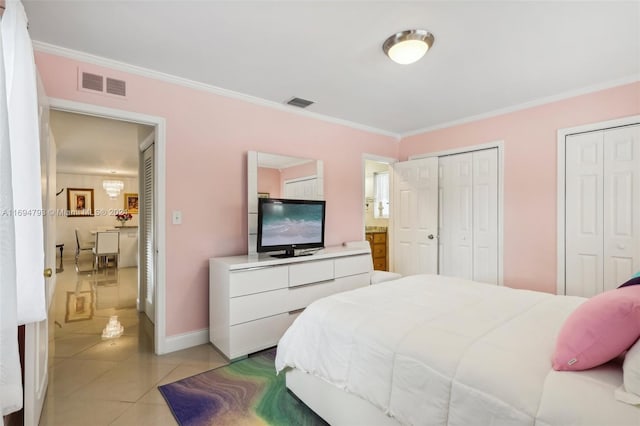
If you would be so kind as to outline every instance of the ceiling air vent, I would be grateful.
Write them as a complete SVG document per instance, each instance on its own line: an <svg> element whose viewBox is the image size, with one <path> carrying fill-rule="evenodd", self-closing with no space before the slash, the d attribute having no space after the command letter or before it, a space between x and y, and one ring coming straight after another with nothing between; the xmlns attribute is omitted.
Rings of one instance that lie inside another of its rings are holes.
<svg viewBox="0 0 640 426"><path fill-rule="evenodd" d="M301 108L305 108L313 104L315 102L304 99L296 97L294 97L285 103L287 103L287 104Z"/></svg>
<svg viewBox="0 0 640 426"><path fill-rule="evenodd" d="M101 75L93 74L85 72L82 72L82 79L81 88L85 89L102 92L103 90L103 78Z"/></svg>
<svg viewBox="0 0 640 426"><path fill-rule="evenodd" d="M122 80L119 80L107 77L106 82L106 92L110 94L121 96L126 96L126 82Z"/></svg>

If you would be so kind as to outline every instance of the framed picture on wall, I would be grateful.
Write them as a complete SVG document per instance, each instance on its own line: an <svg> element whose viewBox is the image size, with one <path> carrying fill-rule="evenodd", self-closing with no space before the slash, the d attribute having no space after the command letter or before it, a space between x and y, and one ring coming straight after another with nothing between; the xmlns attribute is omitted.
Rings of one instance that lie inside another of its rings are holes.
<svg viewBox="0 0 640 426"><path fill-rule="evenodd" d="M67 217L81 217L94 216L95 212L94 203L94 190L90 188L67 188Z"/></svg>
<svg viewBox="0 0 640 426"><path fill-rule="evenodd" d="M124 210L132 214L138 214L139 210L139 199L137 193L124 193Z"/></svg>

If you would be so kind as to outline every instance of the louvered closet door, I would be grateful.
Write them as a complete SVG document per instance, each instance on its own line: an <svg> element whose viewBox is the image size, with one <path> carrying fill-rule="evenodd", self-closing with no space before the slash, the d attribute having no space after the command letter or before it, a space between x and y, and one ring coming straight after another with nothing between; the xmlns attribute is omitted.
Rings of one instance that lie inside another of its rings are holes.
<svg viewBox="0 0 640 426"><path fill-rule="evenodd" d="M566 136L565 201L565 294L589 297L615 287L640 268L640 127L638 125Z"/></svg>
<svg viewBox="0 0 640 426"><path fill-rule="evenodd" d="M142 233L141 237L142 249L142 266L141 277L143 284L140 288L144 289L144 294L140 294L139 297L144 298L144 311L153 324L154 316L155 273L154 208L154 146L152 145L143 152L143 179L142 220Z"/></svg>

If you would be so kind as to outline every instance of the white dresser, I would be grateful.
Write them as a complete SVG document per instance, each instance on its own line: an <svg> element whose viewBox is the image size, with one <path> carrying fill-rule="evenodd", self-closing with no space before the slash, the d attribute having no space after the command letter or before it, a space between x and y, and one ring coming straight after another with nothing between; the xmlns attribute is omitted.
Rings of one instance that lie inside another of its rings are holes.
<svg viewBox="0 0 640 426"><path fill-rule="evenodd" d="M314 300L336 293L370 285L371 257L369 249L346 248L341 246L327 248L313 255L282 259L261 255L250 255L214 258L210 259L209 305L210 309L210 341L230 360L276 345L281 336L301 311Z"/></svg>

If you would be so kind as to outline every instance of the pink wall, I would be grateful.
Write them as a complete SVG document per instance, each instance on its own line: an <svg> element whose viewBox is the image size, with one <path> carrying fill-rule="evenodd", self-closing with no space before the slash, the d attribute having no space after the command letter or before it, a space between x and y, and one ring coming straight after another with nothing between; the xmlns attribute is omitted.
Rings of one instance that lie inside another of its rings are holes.
<svg viewBox="0 0 640 426"><path fill-rule="evenodd" d="M271 168L259 167L258 170L258 192L268 193L271 198L280 198L280 190L281 186L280 177L281 174L279 170Z"/></svg>
<svg viewBox="0 0 640 426"><path fill-rule="evenodd" d="M412 155L480 144L498 140L504 140L504 282L507 286L556 293L557 243L556 237L557 171L557 130L580 125L640 114L640 82L609 89L495 117L404 138L400 147L400 157L403 161Z"/></svg>
<svg viewBox="0 0 640 426"><path fill-rule="evenodd" d="M48 95L52 97L164 117L167 123L166 210L167 336L208 328L208 257L246 253L246 152L251 150L323 160L327 206L327 245L362 238L362 153L391 157L406 158L411 155L504 140L505 146L505 208L504 271L505 285L555 293L556 262L556 129L632 115L640 113L640 82L470 123L405 138L398 146L394 139L153 79L96 66L37 51L36 62ZM129 96L124 100L77 90L77 67L126 80ZM170 225L171 210L182 210L183 225Z"/></svg>
<svg viewBox="0 0 640 426"><path fill-rule="evenodd" d="M162 81L88 64L46 53L36 52L36 62L47 93L51 97L163 117L166 121L166 160L166 280L166 335L171 336L208 327L208 261L210 257L247 253L246 182L246 152L252 150L324 160L325 169L325 197L327 201L326 243L332 245L361 238L364 227L361 208L361 160L364 152L391 157L397 157L398 145L393 138L318 120ZM77 90L77 74L79 65L87 72L95 72L127 81L128 96L126 100ZM171 225L170 215L172 210L182 210L183 225ZM332 157L332 152L341 152L338 158Z"/></svg>

